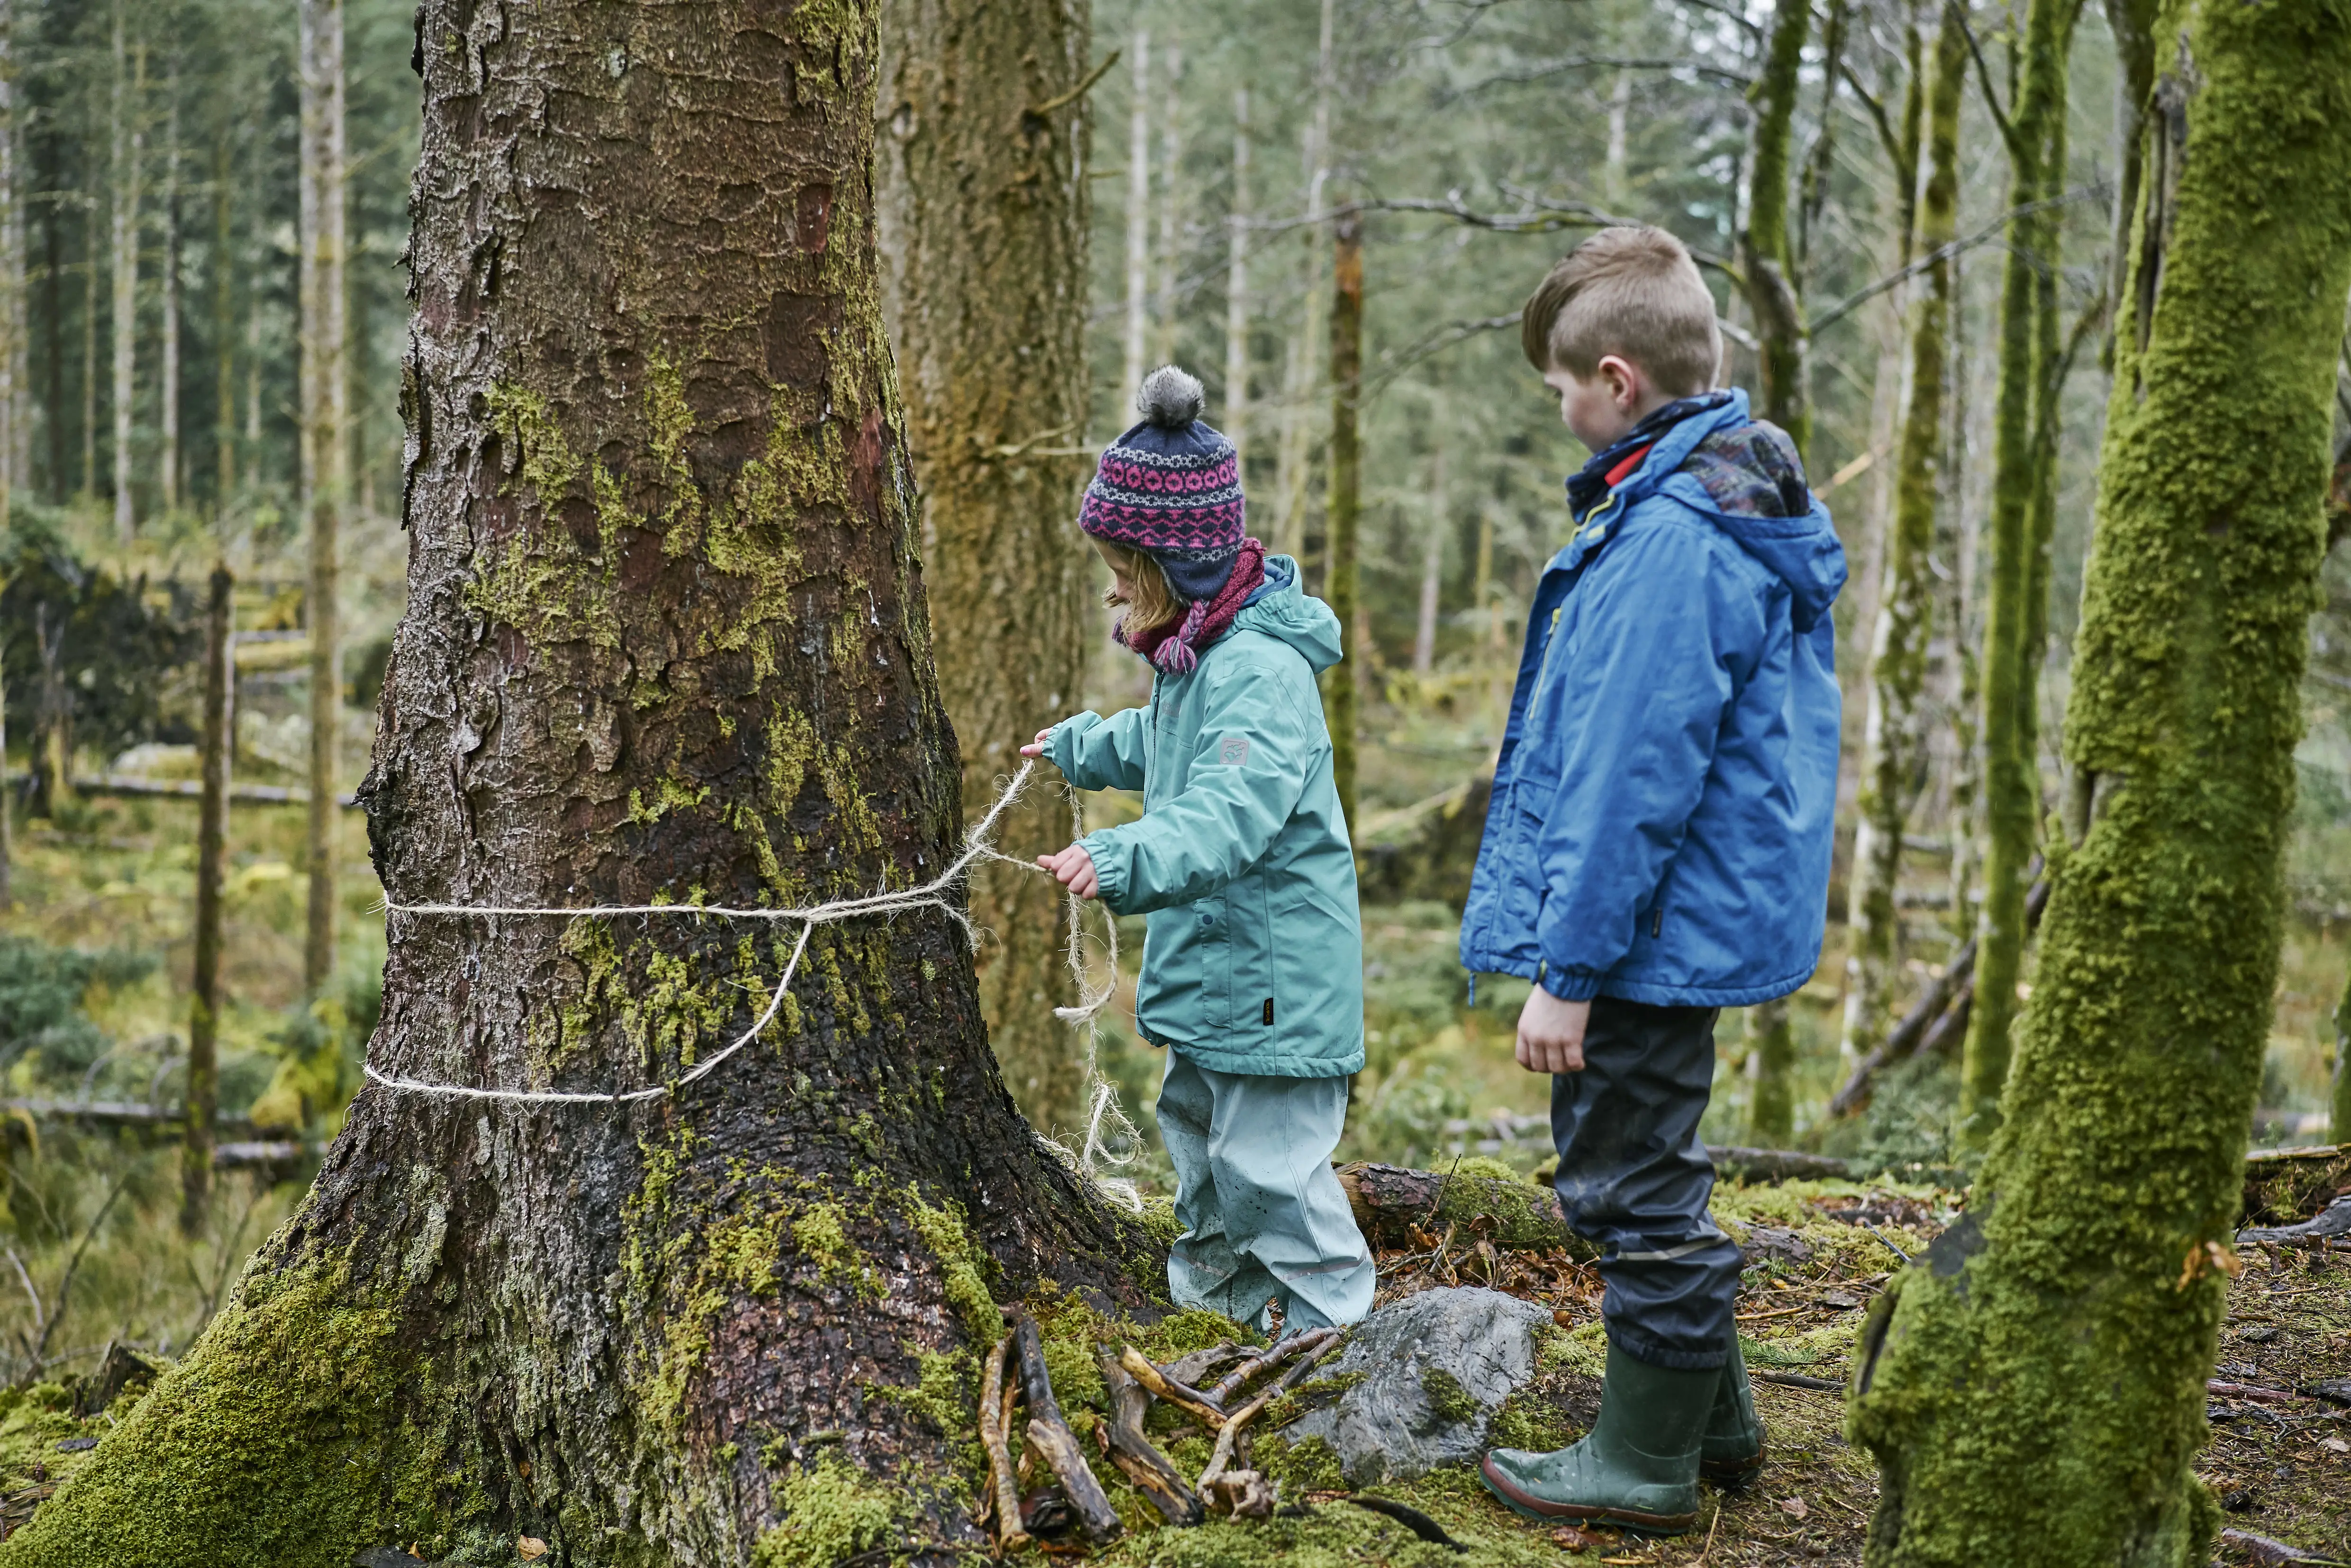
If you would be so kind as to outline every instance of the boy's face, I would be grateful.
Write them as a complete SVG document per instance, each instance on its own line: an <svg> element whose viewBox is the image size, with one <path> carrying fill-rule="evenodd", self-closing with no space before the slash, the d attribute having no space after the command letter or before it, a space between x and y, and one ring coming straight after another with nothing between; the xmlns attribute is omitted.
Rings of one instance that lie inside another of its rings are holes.
<svg viewBox="0 0 2351 1568"><path fill-rule="evenodd" d="M1658 394L1638 366L1617 355L1605 355L1599 361L1588 380L1556 365L1543 375L1544 382L1560 394L1562 420L1583 444L1595 455L1625 436L1649 413L1669 400Z"/></svg>

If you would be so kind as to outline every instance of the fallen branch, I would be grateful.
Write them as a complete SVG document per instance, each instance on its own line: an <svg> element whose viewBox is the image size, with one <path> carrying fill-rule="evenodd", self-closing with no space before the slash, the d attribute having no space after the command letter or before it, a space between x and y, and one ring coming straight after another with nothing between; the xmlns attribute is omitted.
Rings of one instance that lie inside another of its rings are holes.
<svg viewBox="0 0 2351 1568"><path fill-rule="evenodd" d="M1207 1466L1197 1485L1205 1493L1230 1464L1241 1428L1273 1400L1302 1380L1306 1373L1338 1347L1342 1336L1332 1329L1321 1343L1301 1357L1279 1378L1263 1389L1251 1402L1233 1414L1222 1426Z"/></svg>
<svg viewBox="0 0 2351 1568"><path fill-rule="evenodd" d="M1168 1458L1148 1438L1142 1427L1151 1395L1116 1359L1104 1353L1099 1359L1109 1395L1112 1420L1103 1427L1103 1441L1113 1461L1173 1526L1190 1527L1201 1523L1206 1514L1200 1501Z"/></svg>
<svg viewBox="0 0 2351 1568"><path fill-rule="evenodd" d="M1827 1108L1831 1119L1853 1115L1869 1103L1876 1073L1924 1050L1941 1051L1955 1043L1963 1033L1971 1005L1977 942L1970 936L1890 1033L1859 1061ZM2051 893L2046 879L2034 881L2026 896L2025 912L2028 933L2036 928Z"/></svg>
<svg viewBox="0 0 2351 1568"><path fill-rule="evenodd" d="M2233 1552L2240 1561L2264 1568L2282 1568L2285 1565L2309 1565L2313 1568L2338 1568L2343 1560L2310 1554L2283 1542L2252 1532L2225 1528L2221 1532L2220 1543L2223 1549Z"/></svg>
<svg viewBox="0 0 2351 1568"><path fill-rule="evenodd" d="M1340 1500L1357 1507L1379 1513L1402 1523L1421 1540L1444 1546L1458 1553L1468 1552L1468 1547L1453 1537L1430 1516L1407 1505L1371 1494L1353 1493Z"/></svg>
<svg viewBox="0 0 2351 1568"><path fill-rule="evenodd" d="M1750 1367L1748 1372L1751 1380L1779 1385L1820 1392L1843 1392L1845 1385L1842 1383L1802 1375L1760 1370Z"/></svg>
<svg viewBox="0 0 2351 1568"><path fill-rule="evenodd" d="M1131 1344L1124 1346L1118 1361L1148 1392L1193 1416L1211 1430L1221 1430L1228 1416L1217 1404L1199 1392L1174 1380Z"/></svg>
<svg viewBox="0 0 2351 1568"><path fill-rule="evenodd" d="M2210 1379L2207 1383L2208 1393L2220 1396L2264 1403L2301 1403L2312 1396L2287 1391L2220 1379Z"/></svg>
<svg viewBox="0 0 2351 1568"><path fill-rule="evenodd" d="M1853 1174L1849 1163L1842 1159L1802 1152L1729 1146L1708 1146L1707 1152L1719 1177L1745 1182L1848 1179Z"/></svg>
<svg viewBox="0 0 2351 1568"><path fill-rule="evenodd" d="M1117 1539L1124 1529L1066 1424L1052 1388L1035 1321L1026 1312L1015 1307L1013 1336L1029 1412L1026 1437L1054 1470L1088 1540L1098 1545Z"/></svg>
<svg viewBox="0 0 2351 1568"><path fill-rule="evenodd" d="M1336 1330L1322 1330L1292 1336L1246 1361L1206 1394L1207 1401L1221 1410L1250 1378L1287 1361L1334 1333Z"/></svg>
<svg viewBox="0 0 2351 1568"><path fill-rule="evenodd" d="M1009 1411L1003 1396L1007 1356L1013 1339L1008 1334L992 1348L985 1362L978 1415L979 1436L987 1451L994 1508L998 1521L999 1551L1007 1554L1030 1542L1021 1524L1018 1486L1007 1439Z"/></svg>
<svg viewBox="0 0 2351 1568"><path fill-rule="evenodd" d="M2266 1223L2290 1229L2295 1220L2328 1207L2332 1199L2351 1191L2351 1141L2337 1145L2254 1151L2247 1155L2242 1218L2245 1223Z"/></svg>
<svg viewBox="0 0 2351 1568"><path fill-rule="evenodd" d="M2314 1218L2301 1223L2281 1227L2247 1229L2239 1233L2239 1241L2269 1242L2286 1242L2329 1239L2351 1235L2351 1196L2336 1199Z"/></svg>

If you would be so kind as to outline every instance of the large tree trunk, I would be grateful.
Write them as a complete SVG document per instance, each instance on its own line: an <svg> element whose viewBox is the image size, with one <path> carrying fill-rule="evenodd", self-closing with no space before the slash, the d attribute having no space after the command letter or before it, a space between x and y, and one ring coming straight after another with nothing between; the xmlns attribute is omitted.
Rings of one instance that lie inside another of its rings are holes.
<svg viewBox="0 0 2351 1568"><path fill-rule="evenodd" d="M1031 734L1071 711L1083 683L1089 551L1074 527L1075 497L1085 476L1087 376L1083 335L1088 245L1085 98L1090 28L1086 0L1024 0L1009 6L970 0L893 0L883 11L882 139L877 196L885 307L902 372L907 434L922 498L922 531L944 698L964 755L963 800L974 814L985 809ZM1067 1132L1082 1124L1086 1074L1072 1030L1052 1015L1056 1003L1073 999L1063 960L1067 908L1050 878L992 863L973 878L971 915L989 934L978 956L982 1005L1000 1066L1021 1107L1040 1128ZM1057 794L1040 786L1006 822L999 844L1024 858L1070 842L1071 814Z"/></svg>
<svg viewBox="0 0 2351 1568"><path fill-rule="evenodd" d="M1963 1051L1958 1132L1964 1147L1980 1153L1991 1141L2011 1060L2010 1039L2024 944L2023 900L2041 814L2037 708L2045 611L2047 528L2053 494L2037 470L2054 456L2038 438L2044 398L2053 397L2040 318L2053 302L2060 226L2056 212L2031 209L2062 186L2067 61L2081 0L2030 0L2024 24L2021 85L2010 127L2011 209L2002 277L1988 595L1982 681L1986 826L1977 998Z"/></svg>
<svg viewBox="0 0 2351 1568"><path fill-rule="evenodd" d="M1903 841L1924 740L1921 709L1937 586L1932 565L1945 430L1946 343L1952 314L1952 267L1940 252L1953 238L1957 221L1959 118L1968 57L1962 21L1948 5L1935 50L1928 114L1928 183L1920 207L1917 249L1930 258L1914 308L1907 379L1910 394L1902 431L1895 504L1885 548L1879 612L1871 662L1870 699L1851 890L1845 1004L1841 1055L1856 1061L1876 1045L1883 1031L1896 958L1899 915L1895 903Z"/></svg>
<svg viewBox="0 0 2351 1568"><path fill-rule="evenodd" d="M2247 7L2233 0L2175 0L2166 6L2133 282L2145 308L2122 332L2100 476L2099 517L2065 731L2071 762L2106 782L2085 841L2061 859L2002 1124L1963 1219L1887 1291L1856 1356L1855 1431L1884 1466L1869 1558L1874 1568L1980 1564L2200 1566L2219 1515L2190 1468L2206 1437L2204 1382L2212 1365L2277 968L2306 619L2320 560L2333 365L2351 246L2351 6Z"/></svg>
<svg viewBox="0 0 2351 1568"><path fill-rule="evenodd" d="M526 10L428 0L418 18L425 99L411 254L415 309L404 381L409 580L365 795L377 870L392 901L559 906L670 900L791 906L935 878L961 835L956 751L935 685L908 473L878 294L872 198L876 7L546 0ZM788 1480L819 1516L848 1466L892 1477L897 1500L932 1500L964 1438L930 1427L912 1386L1002 1332L993 1301L1045 1274L1139 1303L1160 1260L1028 1132L989 1057L967 941L947 910L922 907L817 927L778 1020L708 1078L637 1105L488 1103L366 1085L304 1206L257 1256L222 1317L9 1546L11 1566L93 1562L342 1568L359 1549L413 1543L427 1559L546 1540L551 1563L737 1565L778 1518ZM441 1083L602 1092L669 1082L756 1021L796 932L747 920L393 915L374 1068ZM907 1536L977 1540L946 1504Z"/></svg>
<svg viewBox="0 0 2351 1568"><path fill-rule="evenodd" d="M304 972L306 995L319 995L335 965L334 844L341 703L339 536L349 485L344 266L346 250L344 36L342 0L300 0L300 250L302 503L310 530L308 593L309 744L307 839L308 892Z"/></svg>

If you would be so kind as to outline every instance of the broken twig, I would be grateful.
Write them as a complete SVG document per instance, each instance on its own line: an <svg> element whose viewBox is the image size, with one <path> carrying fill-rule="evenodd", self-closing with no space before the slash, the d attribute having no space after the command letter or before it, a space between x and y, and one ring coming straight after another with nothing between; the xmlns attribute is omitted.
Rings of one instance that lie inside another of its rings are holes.
<svg viewBox="0 0 2351 1568"><path fill-rule="evenodd" d="M1133 1345L1126 1345L1121 1353L1120 1364L1155 1396L1188 1413L1213 1431L1221 1430L1228 1418L1225 1412L1200 1392L1174 1381Z"/></svg>
<svg viewBox="0 0 2351 1568"><path fill-rule="evenodd" d="M1026 1312L1015 1307L1013 1337L1029 1411L1026 1439L1043 1456L1057 1476L1088 1540L1097 1544L1117 1539L1124 1529L1064 1420L1050 1384L1037 1324Z"/></svg>
<svg viewBox="0 0 2351 1568"><path fill-rule="evenodd" d="M1336 1329L1324 1329L1292 1336L1246 1361L1205 1394L1205 1398L1221 1410L1250 1378L1282 1363L1335 1333Z"/></svg>
<svg viewBox="0 0 2351 1568"><path fill-rule="evenodd" d="M1201 1523L1205 1516L1202 1504L1167 1458L1148 1438L1142 1427L1151 1395L1116 1359L1104 1353L1099 1359L1109 1395L1112 1420L1103 1427L1105 1444L1113 1461L1173 1526L1190 1527Z"/></svg>
<svg viewBox="0 0 2351 1568"><path fill-rule="evenodd" d="M1004 1399L1004 1376L1011 1336L1008 1335L991 1349L984 1365L978 1419L979 1434L987 1452L1000 1550L1008 1553L1030 1541L1022 1527L1017 1482L1007 1440L1009 1419L1008 1403Z"/></svg>
<svg viewBox="0 0 2351 1568"><path fill-rule="evenodd" d="M1315 1347L1302 1355L1278 1379L1265 1387L1256 1397L1228 1418L1220 1429L1209 1461L1197 1486L1204 1492L1230 1464L1241 1428L1274 1399L1303 1379L1304 1375L1340 1345L1340 1336L1334 1332Z"/></svg>

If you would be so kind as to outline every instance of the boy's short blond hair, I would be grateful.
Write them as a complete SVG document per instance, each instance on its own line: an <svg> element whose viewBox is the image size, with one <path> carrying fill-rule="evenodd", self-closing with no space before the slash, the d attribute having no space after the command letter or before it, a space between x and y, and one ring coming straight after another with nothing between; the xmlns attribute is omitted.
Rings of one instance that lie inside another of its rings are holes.
<svg viewBox="0 0 2351 1568"><path fill-rule="evenodd" d="M1721 350L1714 302L1686 246L1668 232L1648 225L1618 225L1598 231L1559 261L1527 302L1522 312L1522 344L1526 356L1540 372L1562 369L1583 380L1594 375L1600 358L1614 353L1641 368L1663 393L1684 397L1711 389L1719 366Z"/></svg>

